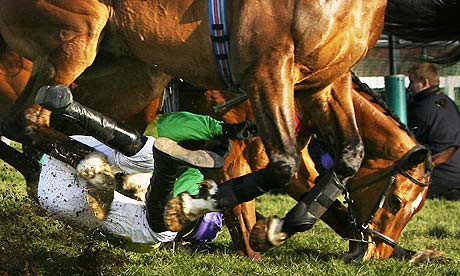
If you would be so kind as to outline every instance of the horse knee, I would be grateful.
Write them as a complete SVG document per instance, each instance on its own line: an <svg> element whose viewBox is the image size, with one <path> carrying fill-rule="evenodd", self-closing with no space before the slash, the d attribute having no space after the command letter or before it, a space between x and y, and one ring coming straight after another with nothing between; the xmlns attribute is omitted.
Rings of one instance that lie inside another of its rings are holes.
<svg viewBox="0 0 460 276"><path fill-rule="evenodd" d="M286 158L274 158L264 169L239 177L231 179L219 185L217 196L217 200L220 208L225 209L231 208L240 203L251 200L274 188L283 188L290 184L293 177L297 170L297 159L294 157L290 157Z"/></svg>
<svg viewBox="0 0 460 276"><path fill-rule="evenodd" d="M362 140L358 139L355 143L346 145L343 150L341 157L338 161L335 172L342 177L343 179L347 178L356 174L360 167L364 156L364 146Z"/></svg>
<svg viewBox="0 0 460 276"><path fill-rule="evenodd" d="M298 168L298 160L297 155L293 156L273 156L270 162L267 166L265 170L266 174L266 180L263 184L267 187L260 187L265 190L277 188L284 188L290 184L293 177L297 172Z"/></svg>

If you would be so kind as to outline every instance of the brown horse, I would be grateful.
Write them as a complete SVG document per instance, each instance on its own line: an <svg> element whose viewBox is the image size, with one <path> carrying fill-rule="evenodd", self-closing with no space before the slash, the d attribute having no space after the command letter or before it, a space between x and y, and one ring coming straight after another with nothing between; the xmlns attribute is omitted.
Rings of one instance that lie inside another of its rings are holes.
<svg viewBox="0 0 460 276"><path fill-rule="evenodd" d="M158 113L159 99L156 95L160 93L171 78L154 69L127 57L114 58L102 52L91 68L72 84L74 95L77 100L110 116L119 120L140 131L144 129L147 123ZM13 51L5 45L0 45L0 124L10 116L8 112L21 94L32 73L32 62ZM0 143L0 157L18 170L26 179L29 194L33 197L39 174L40 167L33 156L29 156L32 149L27 144L23 144L25 149L23 154L4 143ZM117 93L112 91L120 91L129 95L119 97ZM106 104L109 99L113 104ZM8 134L0 131L0 135ZM133 93L128 91L143 91ZM122 110L119 106L123 106Z"/></svg>
<svg viewBox="0 0 460 276"><path fill-rule="evenodd" d="M350 228L348 223L333 227L342 237L361 239L346 258L351 259L359 258L368 259L372 257L377 258L389 258L402 231L411 218L422 208L430 179L432 167L437 165L454 152L451 148L441 154L434 156L431 162L428 150L420 146L404 125L385 106L382 101L377 98L368 87L355 78L352 96L356 112L356 118L361 136L363 140L366 154L361 167L356 175L350 180L345 191L346 198L349 204L348 213L349 221L354 221L354 226ZM329 211L322 217L330 226L344 221L344 209L338 207ZM290 191L294 198L299 198L303 191ZM298 97L300 104L304 102L302 98Z"/></svg>
<svg viewBox="0 0 460 276"><path fill-rule="evenodd" d="M146 126L159 113L160 97L155 98L163 89L170 77L146 66L125 57L117 58L99 54L94 64L79 78L72 85L73 93L76 100L125 124L142 132ZM1 101L0 116L0 122L8 116L8 111L21 93L31 74L32 62L13 51L4 47L0 53L0 97ZM252 249L249 245L249 234L255 222L255 201L249 201L236 206L226 213L226 224L231 234L235 249L239 254L256 260L260 260L260 254ZM257 162L257 150L263 150L263 145L251 143L247 145L241 142L233 141L233 149L227 159L228 161L222 173L217 173L213 176L222 181L260 169ZM1 142L0 145L0 158L12 165L26 178L28 193L32 199L36 197L36 188L40 167L36 161ZM181 97L181 105L193 112L200 112L209 113L213 111L203 94L195 92L187 97ZM229 122L238 122L253 118L246 103L228 112L219 118ZM220 103L224 100L215 90L215 101L209 99L209 102ZM249 164L256 164L248 167L246 159L249 151L251 152ZM243 166L233 166L234 162L241 162L245 160ZM105 70L108 65L111 70ZM106 104L109 98L110 104ZM242 147L246 150L238 150Z"/></svg>
<svg viewBox="0 0 460 276"><path fill-rule="evenodd" d="M232 1L227 10L230 50L229 60L234 77L240 88L246 91L254 109L261 136L270 160L269 165L264 169L243 179L264 190L272 188L289 186L298 169L299 155L293 123L294 117L294 90L303 90L312 104L323 108L313 118L323 140L332 146L336 155L336 172L340 181L344 182L358 170L363 157L363 150L355 120L350 91L351 81L345 76L351 67L359 61L376 42L382 30L386 1L350 0L320 2L303 0L263 2L255 1ZM63 84L70 85L94 60L100 47L105 47L109 51L118 55L126 55L148 65L157 65L160 70L168 74L182 78L200 87L222 89L224 85L215 67L216 62L209 36L211 28L208 23L208 4L204 1L137 1L63 0L51 2L0 0L0 33L9 46L34 62L31 79L21 97L14 106L11 118L20 117L30 105L38 88L44 85ZM27 121L34 136L26 135L16 138L28 142L39 137L46 140L52 131ZM14 129L17 119L3 123L3 128L12 136L24 133L22 127ZM342 77L340 89L331 90L331 84ZM37 144L43 146L56 144L43 141ZM250 194L244 201L253 198L259 194Z"/></svg>
<svg viewBox="0 0 460 276"><path fill-rule="evenodd" d="M378 258L387 258L393 255L398 239L404 228L410 220L423 206L432 168L449 158L455 149L449 149L431 158L427 149L419 145L409 131L376 96L368 87L355 78L353 84L352 96L359 130L364 142L366 155L359 171L350 181L346 190L346 198L349 205L348 209L337 200L321 218L341 236L350 240L350 252L344 256L346 260ZM251 149L245 149L243 144L227 164L227 169L242 169L263 168L268 161L260 140L254 138ZM286 191L294 198L298 200L315 185L314 181L318 174L306 146L301 151L302 157L300 169L293 183ZM284 237L280 240L279 232L276 218L271 217L258 221L251 235L253 248L262 250L279 245L285 241ZM314 128L309 126L311 114L301 111L303 129L297 134L301 137L310 137ZM207 91L207 101L216 104L225 100L225 93L217 91ZM304 98L305 94L299 93L295 96L300 110L315 112L303 105L310 102ZM240 106L238 110L232 111L250 118L250 107ZM186 101L190 106L181 106L186 109L195 109L206 104L194 101ZM252 155L255 148L257 155Z"/></svg>
<svg viewBox="0 0 460 276"><path fill-rule="evenodd" d="M76 81L74 93L79 100L120 119L131 118L129 122L133 126L138 125L140 130L144 128L146 123L156 114L150 112L157 111L158 101L153 101L151 105L145 107L143 101L137 101L137 107L128 109L132 112L118 113L113 111L126 102L126 97L131 95L121 88L130 84L127 72L135 72L138 76L142 71L135 71L135 62L130 71L125 71L129 64L125 60L123 68L116 66L107 74L93 74L99 69L92 69L92 75L88 71L86 77ZM377 150L369 152L379 158L383 159L381 148L383 144L379 144L375 137L391 137L407 147L412 146L414 142L404 130L400 129L401 125L394 118L388 117L388 111L376 103L374 96L359 92L364 87L355 81L354 86L353 99L355 107L359 107L356 114L360 130L365 142L367 151L369 144L376 145L370 148ZM260 139L253 139L247 143L232 141L233 149L228 157L223 172L211 176L219 182L262 169L269 162ZM218 91L207 91L204 97L197 96L196 92L181 94L181 109L190 111L211 114L229 122L237 122L254 118L248 101L222 114L212 113L211 105L222 103L228 98L230 93L226 93ZM249 234L255 222L254 200L237 206L230 212L226 214L226 219L235 247L239 253L257 259L261 257L249 246L248 241ZM14 81L14 87L23 87L30 73L30 61L25 59L10 51L5 51L4 58L9 57L9 62L3 64L3 77L10 77L1 80L10 84ZM295 199L313 186L317 173L305 147L302 152L302 165L297 177L297 186L291 186L288 191ZM340 235L345 238L354 238L356 233L350 230L349 217L346 210L338 201L326 213L322 218ZM395 240L417 209L412 212L401 212L395 215L395 220L380 220L380 232ZM368 258L375 257L387 257L391 255L392 248L381 242L364 250L358 246L360 257ZM372 201L355 198L354 209L357 215L372 211ZM102 91L94 96L98 96L108 91L114 94L110 110L103 103L104 97L89 98L89 91L95 91ZM373 161L366 159L356 178L362 177L363 171L367 178L383 170L379 168L371 170L365 166ZM138 93L144 92L143 97L149 97L152 89L160 89L156 87L135 87ZM375 129L375 125L367 126L368 116L377 117L383 123ZM411 207L410 203L421 190L416 190L405 198L406 206ZM363 195L365 199L369 199L369 192L378 191L380 184L376 182L373 186L378 190L367 189ZM398 184L401 188L414 185L408 179L404 178ZM298 134L304 139L310 135L309 128L303 128L303 132ZM164 86L166 76L151 81ZM142 117L130 116L143 108ZM21 93L14 90L0 90L4 94L14 91L14 95ZM308 124L307 114L303 114L303 124ZM114 85L117 79L126 80L118 86ZM0 118L6 114L6 109L1 109ZM399 221L398 227L392 226L392 221ZM358 226L363 221L358 217ZM115 64L123 64L120 60ZM299 99L300 107L303 99ZM395 188L393 195L398 193ZM123 99L121 104L117 99ZM350 255L356 257L356 252ZM387 177L380 180L387 181ZM352 228L356 231L361 229ZM352 183L356 182L355 178Z"/></svg>

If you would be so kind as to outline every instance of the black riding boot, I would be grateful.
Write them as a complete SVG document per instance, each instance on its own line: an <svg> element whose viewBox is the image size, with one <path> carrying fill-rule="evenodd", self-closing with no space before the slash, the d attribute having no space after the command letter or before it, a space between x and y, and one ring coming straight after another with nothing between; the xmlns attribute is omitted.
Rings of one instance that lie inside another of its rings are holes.
<svg viewBox="0 0 460 276"><path fill-rule="evenodd" d="M167 230L164 224L164 211L168 201L173 195L174 184L177 177L185 171L188 167L205 168L221 168L224 164L224 159L215 153L203 150L188 150L182 147L175 142L167 138L156 138L153 148L154 166L154 173L151 179L149 188L146 196L147 218L150 228L156 232L162 232Z"/></svg>
<svg viewBox="0 0 460 276"><path fill-rule="evenodd" d="M150 185L146 197L147 217L150 228L156 232L161 232L166 231L163 221L163 217L164 209L168 201L172 196L175 180L179 174L179 170L184 168L175 161L167 156L166 154L161 152L154 147L154 161L155 159L154 167L155 167L153 176L150 181Z"/></svg>
<svg viewBox="0 0 460 276"><path fill-rule="evenodd" d="M116 150L128 156L136 154L144 145L147 139L136 131L122 125L114 120L75 101L74 102L70 89L66 86L60 85L49 87L43 87L39 89L36 98L36 103L50 110L54 113L65 119L66 121L80 126L87 131L87 133Z"/></svg>
<svg viewBox="0 0 460 276"><path fill-rule="evenodd" d="M285 215L282 231L291 235L308 230L315 224L318 218L320 218L344 190L345 188L337 178L335 172L331 171L328 174L321 178L319 182L315 184L314 188L309 192L305 193L293 209L292 209Z"/></svg>

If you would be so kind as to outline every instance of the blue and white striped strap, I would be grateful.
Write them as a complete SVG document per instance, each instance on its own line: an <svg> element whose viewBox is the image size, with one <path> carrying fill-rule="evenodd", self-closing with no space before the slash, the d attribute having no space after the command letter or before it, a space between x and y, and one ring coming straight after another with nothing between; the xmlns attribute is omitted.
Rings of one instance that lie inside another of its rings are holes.
<svg viewBox="0 0 460 276"><path fill-rule="evenodd" d="M235 81L232 74L229 59L229 39L226 21L226 0L209 0L209 15L211 31L211 41L212 41L218 69L222 79L228 88L237 88L238 86Z"/></svg>

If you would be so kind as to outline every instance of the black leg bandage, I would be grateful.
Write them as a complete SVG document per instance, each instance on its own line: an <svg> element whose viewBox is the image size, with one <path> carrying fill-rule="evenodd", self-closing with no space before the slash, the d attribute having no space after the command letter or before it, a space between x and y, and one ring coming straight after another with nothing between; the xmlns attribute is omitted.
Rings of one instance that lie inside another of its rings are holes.
<svg viewBox="0 0 460 276"><path fill-rule="evenodd" d="M263 178L262 171L257 172L242 176L237 178L231 179L219 185L219 189L217 197L219 203L219 207L226 209L231 208L240 203L249 201L267 192L261 188L256 184Z"/></svg>
<svg viewBox="0 0 460 276"><path fill-rule="evenodd" d="M288 212L284 219L283 229L282 231L292 235L292 234L308 230L315 224L317 219L321 217L343 191L344 187L337 178L336 174L331 170L327 175L323 176L310 192L305 193L295 207Z"/></svg>

